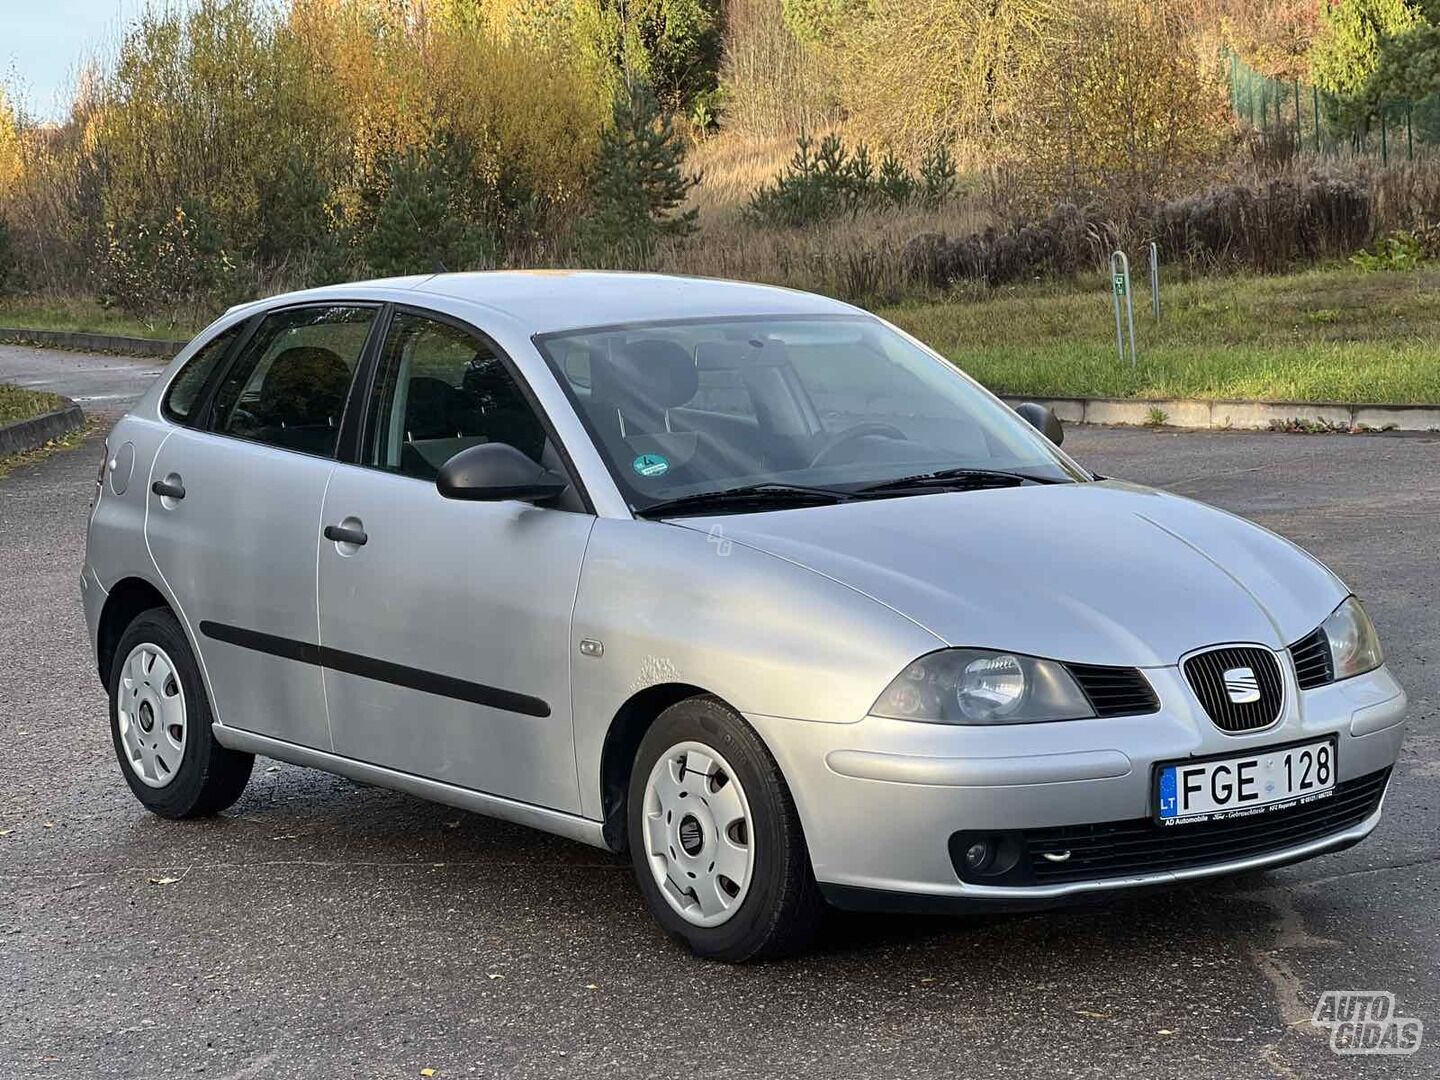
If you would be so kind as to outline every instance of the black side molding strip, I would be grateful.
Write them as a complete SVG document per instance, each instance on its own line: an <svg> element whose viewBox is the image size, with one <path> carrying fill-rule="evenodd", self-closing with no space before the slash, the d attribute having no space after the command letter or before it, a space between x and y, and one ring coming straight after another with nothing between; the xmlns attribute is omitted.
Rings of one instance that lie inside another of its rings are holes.
<svg viewBox="0 0 1440 1080"><path fill-rule="evenodd" d="M538 718L551 716L549 703L539 698L336 649L228 625L202 620L199 631L209 638L278 657L314 665L419 691Z"/></svg>

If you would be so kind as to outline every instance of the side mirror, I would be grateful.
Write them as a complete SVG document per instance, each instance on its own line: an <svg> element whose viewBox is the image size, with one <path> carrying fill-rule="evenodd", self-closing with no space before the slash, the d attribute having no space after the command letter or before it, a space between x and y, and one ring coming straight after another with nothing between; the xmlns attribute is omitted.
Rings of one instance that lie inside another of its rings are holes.
<svg viewBox="0 0 1440 1080"><path fill-rule="evenodd" d="M1015 407L1015 412L1057 446L1063 444L1064 434L1061 422L1050 407L1031 402L1027 402Z"/></svg>
<svg viewBox="0 0 1440 1080"><path fill-rule="evenodd" d="M439 493L445 498L473 501L518 500L528 502L540 502L559 496L568 486L566 479L539 465L509 444L494 442L472 446L452 456L440 469L436 482Z"/></svg>

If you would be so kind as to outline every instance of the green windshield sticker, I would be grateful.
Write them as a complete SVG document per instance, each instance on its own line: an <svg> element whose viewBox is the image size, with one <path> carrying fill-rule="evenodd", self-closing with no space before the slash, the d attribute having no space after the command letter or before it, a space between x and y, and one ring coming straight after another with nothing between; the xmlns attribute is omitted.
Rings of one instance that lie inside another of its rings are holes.
<svg viewBox="0 0 1440 1080"><path fill-rule="evenodd" d="M644 477L657 477L662 476L669 470L669 461L661 454L648 453L637 456L632 463L632 467L637 474Z"/></svg>

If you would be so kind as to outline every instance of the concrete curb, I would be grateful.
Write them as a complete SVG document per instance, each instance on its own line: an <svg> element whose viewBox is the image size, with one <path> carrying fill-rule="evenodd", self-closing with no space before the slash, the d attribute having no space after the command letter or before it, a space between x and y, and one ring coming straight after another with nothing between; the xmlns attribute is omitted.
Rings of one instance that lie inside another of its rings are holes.
<svg viewBox="0 0 1440 1080"><path fill-rule="evenodd" d="M166 359L172 358L185 346L185 342L166 341L96 333L0 327L0 343L13 344L32 344L83 351L116 353Z"/></svg>
<svg viewBox="0 0 1440 1080"><path fill-rule="evenodd" d="M1003 399L1012 406L1028 400L1051 407L1063 423L1176 427L1200 430L1267 430L1296 426L1327 430L1352 430L1440 432L1440 404L1357 404L1322 402L1288 402L1182 399L1050 398L1003 395Z"/></svg>
<svg viewBox="0 0 1440 1080"><path fill-rule="evenodd" d="M40 447L50 440L78 429L84 424L84 413L78 405L66 397L64 408L45 414L0 426L0 456L31 451Z"/></svg>

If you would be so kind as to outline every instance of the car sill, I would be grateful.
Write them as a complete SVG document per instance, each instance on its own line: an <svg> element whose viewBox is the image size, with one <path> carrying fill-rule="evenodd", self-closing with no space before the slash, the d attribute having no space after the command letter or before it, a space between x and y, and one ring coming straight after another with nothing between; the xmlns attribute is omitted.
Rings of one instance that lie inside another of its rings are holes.
<svg viewBox="0 0 1440 1080"><path fill-rule="evenodd" d="M603 823L563 812L430 779L216 723L213 728L216 739L230 749L267 756L279 760L344 776L357 781L404 792L422 798L502 820L534 828L596 847L610 849L602 836Z"/></svg>

